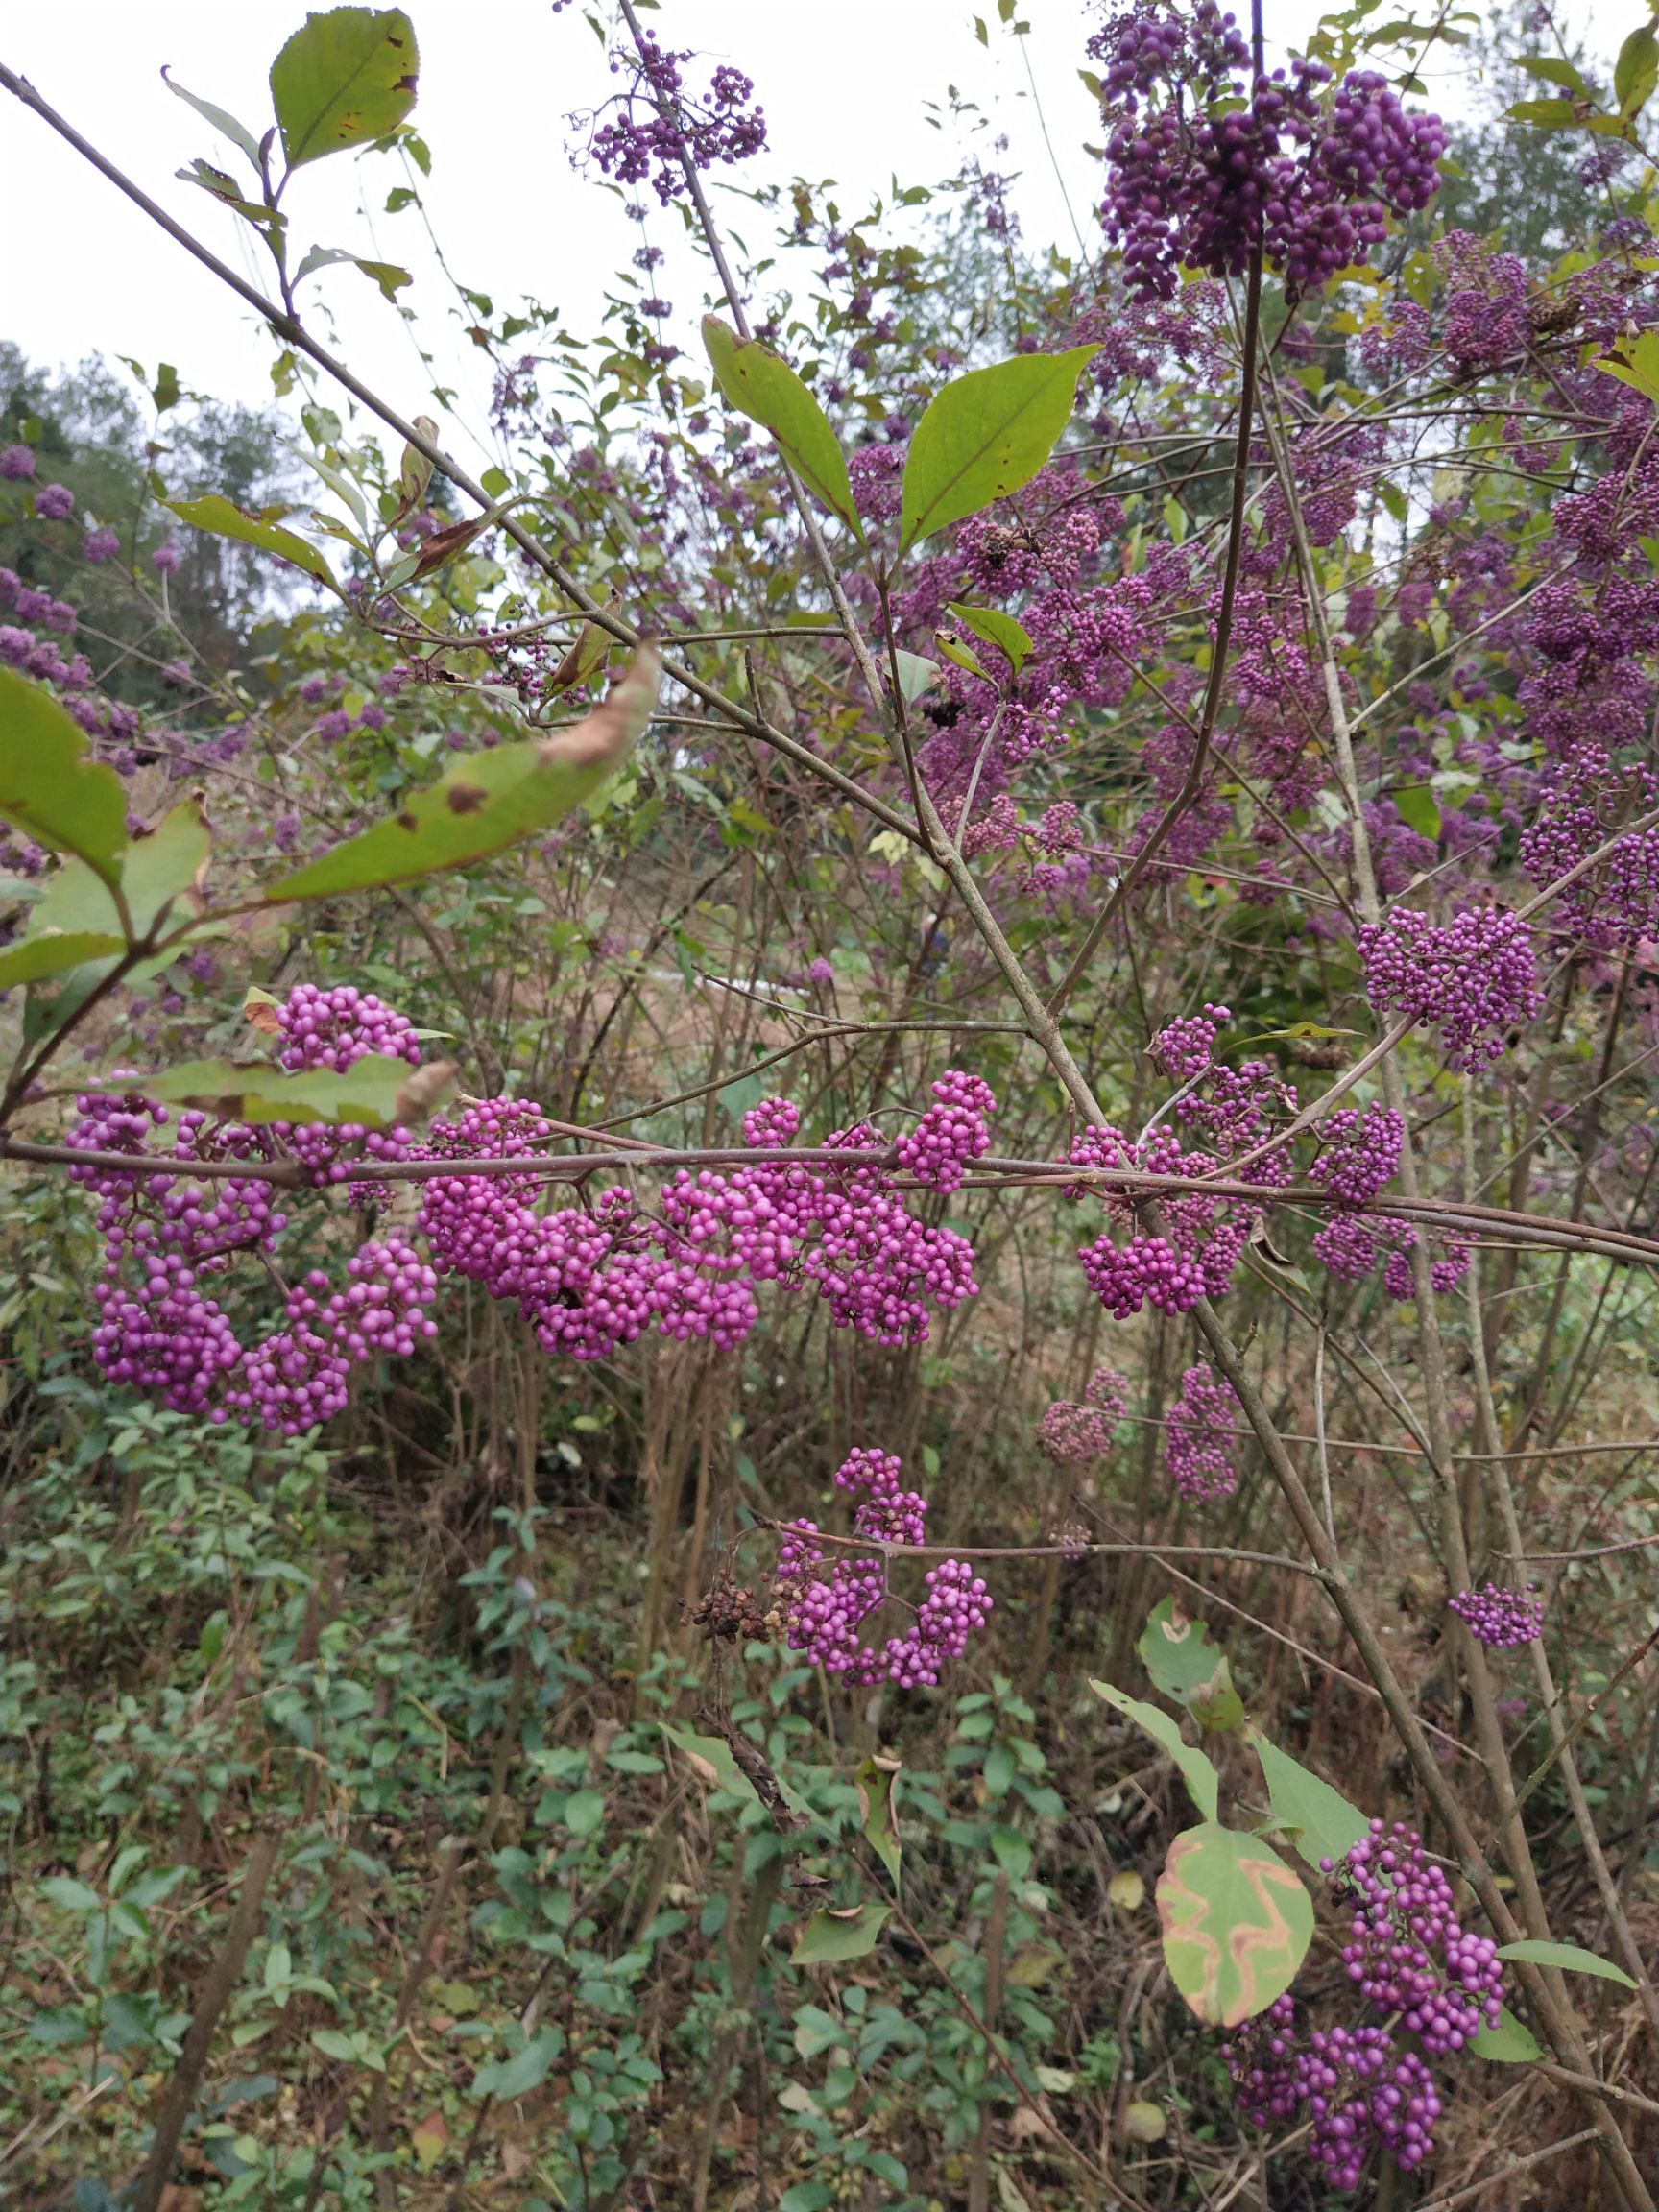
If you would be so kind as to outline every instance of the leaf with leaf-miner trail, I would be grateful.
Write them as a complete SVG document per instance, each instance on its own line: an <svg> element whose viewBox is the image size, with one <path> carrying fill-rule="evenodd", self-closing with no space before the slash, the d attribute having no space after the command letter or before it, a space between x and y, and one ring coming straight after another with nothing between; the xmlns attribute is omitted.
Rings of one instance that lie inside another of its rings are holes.
<svg viewBox="0 0 1659 2212"><path fill-rule="evenodd" d="M1172 1981L1195 2015L1212 2026L1234 2026L1262 2012L1288 1988L1306 1955L1315 1926L1311 1900L1297 1875L1271 1848L1255 1838L1210 1821L1179 1835L1171 1843L1156 1892L1166 1960Z"/></svg>

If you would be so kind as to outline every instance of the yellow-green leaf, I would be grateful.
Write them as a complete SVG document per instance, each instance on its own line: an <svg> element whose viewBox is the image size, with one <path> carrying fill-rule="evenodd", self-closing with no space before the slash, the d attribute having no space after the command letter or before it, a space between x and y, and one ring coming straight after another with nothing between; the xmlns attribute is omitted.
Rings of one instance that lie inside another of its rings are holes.
<svg viewBox="0 0 1659 2212"><path fill-rule="evenodd" d="M46 931L36 937L28 937L0 950L0 991L56 975L88 961L123 952L126 941L120 936L83 931Z"/></svg>
<svg viewBox="0 0 1659 2212"><path fill-rule="evenodd" d="M719 1787L757 1804L759 1799L753 1782L738 1765L729 1744L719 1738L705 1735L665 1722L659 1722L661 1732L688 1760L701 1780L712 1787Z"/></svg>
<svg viewBox="0 0 1659 2212"><path fill-rule="evenodd" d="M1369 1831L1368 1817L1327 1782L1288 1755L1255 1729L1248 1734L1262 1767L1275 1825L1290 1836L1300 1855L1312 1865L1341 1860Z"/></svg>
<svg viewBox="0 0 1659 2212"><path fill-rule="evenodd" d="M368 1054L345 1071L324 1069L288 1073L265 1062L203 1061L122 1078L118 1088L165 1102L191 1106L225 1118L261 1125L273 1121L348 1123L375 1127L415 1119L434 1102L431 1070L411 1070L407 1063L391 1055Z"/></svg>
<svg viewBox="0 0 1659 2212"><path fill-rule="evenodd" d="M270 517L249 514L215 493L190 500L173 500L161 502L187 523L215 535L247 543L284 560L332 589L335 583L330 569L320 551Z"/></svg>
<svg viewBox="0 0 1659 2212"><path fill-rule="evenodd" d="M863 534L853 494L845 458L831 425L816 398L786 362L758 342L739 337L716 316L705 316L702 332L717 384L730 404L771 433L783 458L817 497L861 538Z"/></svg>
<svg viewBox="0 0 1659 2212"><path fill-rule="evenodd" d="M1615 1982L1633 1990L1638 1985L1625 1970L1576 1945L1542 1939L1523 1939L1500 1948L1497 1956L1505 1960L1534 1963L1567 1972L1577 1972Z"/></svg>
<svg viewBox="0 0 1659 2212"><path fill-rule="evenodd" d="M1108 1683L1091 1677L1090 1686L1094 1694L1132 1720L1170 1754L1180 1767L1192 1800L1206 1819L1213 1822L1217 1817L1219 1782L1215 1767L1202 1751L1184 1743L1174 1718L1156 1707L1131 1697Z"/></svg>
<svg viewBox="0 0 1659 2212"><path fill-rule="evenodd" d="M911 439L902 480L901 544L902 549L1023 487L1046 462L1072 411L1077 376L1099 349L1089 345L1055 354L1028 353L957 377L938 393L926 410Z"/></svg>

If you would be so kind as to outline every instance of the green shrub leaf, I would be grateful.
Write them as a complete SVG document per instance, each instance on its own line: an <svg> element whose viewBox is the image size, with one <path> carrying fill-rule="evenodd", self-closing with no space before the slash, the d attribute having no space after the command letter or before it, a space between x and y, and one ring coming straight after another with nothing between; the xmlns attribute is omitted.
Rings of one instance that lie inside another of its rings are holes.
<svg viewBox="0 0 1659 2212"><path fill-rule="evenodd" d="M270 902L325 898L414 879L477 861L547 828L597 792L622 763L644 729L658 698L659 661L653 649L639 651L626 677L587 719L548 739L507 745L467 756L431 785L410 796L397 815L340 844L267 889Z"/></svg>
<svg viewBox="0 0 1659 2212"><path fill-rule="evenodd" d="M1217 1817L1219 1786L1217 1771L1208 1757L1200 1750L1184 1743L1175 1719L1161 1709L1132 1697L1109 1684L1091 1677L1090 1686L1096 1695L1137 1724L1175 1759L1195 1805L1208 1821L1214 1822Z"/></svg>
<svg viewBox="0 0 1659 2212"><path fill-rule="evenodd" d="M911 440L902 481L901 549L1021 489L1046 464L1072 411L1077 376L1099 349L1087 345L1061 353L1022 355L956 378L938 393L926 410Z"/></svg>
<svg viewBox="0 0 1659 2212"><path fill-rule="evenodd" d="M126 842L127 800L121 781L111 768L87 758L85 736L60 704L38 684L0 666L0 813L36 843L60 853L77 855L106 882L117 881Z"/></svg>
<svg viewBox="0 0 1659 2212"><path fill-rule="evenodd" d="M1262 1767L1275 1824L1290 1836L1301 1857L1315 1866L1326 1857L1334 1862L1343 1858L1369 1831L1368 1818L1337 1791L1255 1730L1248 1733Z"/></svg>
<svg viewBox="0 0 1659 2212"><path fill-rule="evenodd" d="M201 1061L163 1070L140 1073L107 1086L170 1103L193 1107L225 1118L261 1125L276 1121L350 1123L378 1127L417 1118L436 1102L430 1080L435 1070L413 1070L403 1059L369 1053L345 1071L324 1069L288 1073L265 1062Z"/></svg>
<svg viewBox="0 0 1659 2212"><path fill-rule="evenodd" d="M819 402L790 366L759 342L741 338L714 315L704 317L703 335L718 387L731 405L771 433L783 458L816 497L862 539L863 535L841 445Z"/></svg>
<svg viewBox="0 0 1659 2212"><path fill-rule="evenodd" d="M1492 2061L1503 2063L1524 2063L1542 2057L1544 2053L1530 2032L1508 2008L1503 2007L1497 2026L1483 2026L1470 2042L1469 2048L1475 2055Z"/></svg>
<svg viewBox="0 0 1659 2212"><path fill-rule="evenodd" d="M1577 1972L1615 1982L1630 1989L1638 1987L1636 1982L1622 1968L1576 1945L1541 1939L1524 1939L1500 1948L1497 1955L1503 1960L1552 1967L1565 1972Z"/></svg>
<svg viewBox="0 0 1659 2212"><path fill-rule="evenodd" d="M825 1909L813 1913L800 1936L791 1954L791 1962L798 1965L836 1963L863 1957L873 1949L890 1913L890 1908L871 1904L845 1909Z"/></svg>
<svg viewBox="0 0 1659 2212"><path fill-rule="evenodd" d="M57 975L91 960L119 954L127 949L123 937L85 931L48 930L0 950L0 991Z"/></svg>
<svg viewBox="0 0 1659 2212"><path fill-rule="evenodd" d="M407 117L415 105L419 60L414 29L403 11L345 7L307 15L304 25L290 37L271 66L269 82L287 164L291 170L348 147L384 137Z"/></svg>
<svg viewBox="0 0 1659 2212"><path fill-rule="evenodd" d="M249 514L220 494L212 493L189 500L171 500L161 502L183 520L206 532L254 546L286 561L330 589L335 589L333 574L320 551L268 516Z"/></svg>

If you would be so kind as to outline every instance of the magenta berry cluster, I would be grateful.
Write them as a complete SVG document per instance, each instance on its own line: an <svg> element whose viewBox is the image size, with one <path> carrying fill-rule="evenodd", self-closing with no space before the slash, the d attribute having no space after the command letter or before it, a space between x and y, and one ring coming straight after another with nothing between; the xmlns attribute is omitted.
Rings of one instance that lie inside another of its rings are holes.
<svg viewBox="0 0 1659 2212"><path fill-rule="evenodd" d="M1178 1018L1154 1036L1148 1046L1148 1054L1166 1076L1180 1085L1195 1082L1211 1070L1218 1031L1232 1020L1230 1008L1219 1004L1206 1004L1199 1015Z"/></svg>
<svg viewBox="0 0 1659 2212"><path fill-rule="evenodd" d="M1503 1055L1508 1032L1535 1019L1544 1004L1531 937L1520 915L1493 904L1466 908L1442 927L1415 909L1395 908L1379 924L1361 926L1358 939L1367 997L1377 1014L1405 1013L1436 1027L1449 1064L1474 1073Z"/></svg>
<svg viewBox="0 0 1659 2212"><path fill-rule="evenodd" d="M1456 1917L1451 1885L1441 1867L1429 1859L1416 1831L1373 1819L1369 1835L1354 1845L1338 1870L1338 1893L1353 1900L1354 1913L1343 1957L1350 1981L1380 2013L1395 2016L1430 2056L1448 2056L1464 2048L1483 2027L1497 2026L1502 2011L1503 1968L1492 1939L1464 1933Z"/></svg>
<svg viewBox="0 0 1659 2212"><path fill-rule="evenodd" d="M1544 1605L1531 1584L1524 1592L1488 1582L1483 1588L1459 1591L1448 1600L1449 1609L1459 1617L1479 1643L1492 1649L1521 1647L1538 1640L1543 1630Z"/></svg>
<svg viewBox="0 0 1659 2212"><path fill-rule="evenodd" d="M931 1307L952 1308L975 1292L970 1246L956 1233L919 1221L890 1188L886 1169L855 1157L844 1170L818 1170L801 1162L760 1160L733 1171L680 1171L664 1186L654 1215L618 1185L589 1206L538 1214L529 1184L515 1176L459 1174L426 1184L419 1219L440 1268L477 1282L493 1296L516 1301L545 1350L586 1359L607 1357L650 1330L677 1338L705 1337L725 1350L746 1339L758 1318L757 1285L816 1287L836 1323L875 1341L897 1345L926 1339ZM491 1099L434 1125L426 1150L431 1157L508 1159L540 1143L540 1114L521 1102ZM745 1115L746 1141L787 1143L800 1125L790 1101L773 1098ZM827 1145L857 1154L881 1149L876 1132L860 1127L830 1133Z"/></svg>
<svg viewBox="0 0 1659 2212"><path fill-rule="evenodd" d="M694 58L689 51L668 51L649 30L639 32L637 48L614 50L610 59L611 73L627 78L627 88L612 102L613 111L592 131L588 151L601 172L624 186L648 180L664 207L687 193L686 163L699 172L743 160L766 147L764 111L753 106L754 83L729 63L713 68L707 92L700 98L688 92L682 65Z"/></svg>
<svg viewBox="0 0 1659 2212"><path fill-rule="evenodd" d="M889 1591L886 1560L841 1552L828 1558L815 1522L792 1523L779 1550L775 1598L789 1645L826 1671L864 1687L886 1681L907 1688L936 1685L943 1666L961 1655L973 1631L984 1625L994 1603L984 1584L965 1560L946 1558L926 1572L923 1599L904 1633L866 1643L859 1632L885 1605L898 1603ZM862 1447L851 1453L833 1478L838 1488L857 1496L852 1533L876 1545L919 1545L925 1542L927 1503L920 1493L901 1489L902 1461L892 1455Z"/></svg>
<svg viewBox="0 0 1659 2212"><path fill-rule="evenodd" d="M1222 2045L1239 2110L1256 2127L1286 2128L1306 2120L1310 2124L1308 2148L1334 2186L1346 2192L1358 2189L1373 2148L1388 2148L1404 2171L1417 2166L1433 2149L1432 2128L1443 2106L1427 2064L1418 2053L1402 2048L1384 2026L1367 2024L1312 2030L1304 2044L1297 2036L1294 2001L1287 1993Z"/></svg>
<svg viewBox="0 0 1659 2212"><path fill-rule="evenodd" d="M306 1431L346 1406L351 1368L380 1355L407 1357L437 1329L428 1312L438 1286L435 1273L403 1239L366 1243L349 1261L347 1286L336 1290L325 1272L315 1268L284 1292L284 1327L246 1343L213 1291L238 1257L256 1258L272 1273L288 1216L276 1209L274 1186L258 1175L230 1175L206 1182L184 1173L137 1176L117 1168L88 1166L70 1169L71 1177L97 1194L105 1258L94 1289L93 1357L108 1380L146 1391L171 1407L223 1422L233 1418L292 1435ZM132 1093L83 1094L68 1141L80 1149L145 1156L156 1134L171 1126L174 1161L265 1164L281 1157L289 1140L322 1131L338 1149L352 1133L320 1124L242 1126L190 1108L170 1123L169 1110ZM329 1166L347 1172L336 1148Z"/></svg>
<svg viewBox="0 0 1659 2212"><path fill-rule="evenodd" d="M1391 1109L1376 1106L1364 1109L1341 1108L1331 1114L1320 1126L1321 1150L1310 1170L1311 1177L1347 1207L1361 1208L1384 1189L1398 1171L1405 1137L1404 1118Z"/></svg>
<svg viewBox="0 0 1659 2212"><path fill-rule="evenodd" d="M1142 7L1117 18L1091 41L1090 52L1101 64L1101 99L1112 127L1106 149L1108 190L1102 212L1108 234L1120 244L1130 286L1163 300L1173 296L1182 266L1222 276L1241 275L1256 250L1297 295L1365 260L1386 235L1388 216L1402 218L1426 206L1438 186L1438 161L1449 140L1437 116L1408 113L1383 77L1373 71L1352 71L1327 98L1330 71L1302 56L1269 75L1253 73L1250 51L1234 18L1210 0L1201 0L1189 18Z"/></svg>
<svg viewBox="0 0 1659 2212"><path fill-rule="evenodd" d="M343 1072L369 1054L399 1058L416 1067L421 1062L421 1047L410 1021L371 992L365 993L349 984L325 989L303 982L292 990L274 1017L281 1042L279 1057L282 1068L291 1071L325 1069Z"/></svg>
<svg viewBox="0 0 1659 2212"><path fill-rule="evenodd" d="M1233 1446L1241 1411L1235 1392L1207 1364L1197 1363L1185 1370L1180 1394L1169 1409L1166 1422L1165 1465L1175 1490L1189 1503L1207 1503L1231 1496L1238 1483Z"/></svg>
<svg viewBox="0 0 1659 2212"><path fill-rule="evenodd" d="M968 1164L985 1154L990 1144L989 1118L998 1110L995 1095L981 1078L951 1069L930 1086L936 1102L895 1144L897 1163L922 1183L946 1193L960 1188Z"/></svg>
<svg viewBox="0 0 1659 2212"><path fill-rule="evenodd" d="M1105 1456L1111 1450L1114 1421L1105 1411L1095 1406L1057 1400L1045 1412L1037 1430L1036 1444L1043 1455L1058 1465L1083 1466Z"/></svg>
<svg viewBox="0 0 1659 2212"><path fill-rule="evenodd" d="M1447 1876L1427 1856L1416 1832L1378 1819L1341 1862L1321 1861L1339 1899L1353 1907L1348 1939L1341 1952L1349 1982L1377 2018L1297 2033L1295 2003L1286 1993L1223 2046L1240 2111L1257 2127L1310 2125L1309 2149L1336 2188L1357 2189L1374 2150L1388 2149L1402 2170L1411 2170L1431 2154L1442 2103L1428 2061L1455 2055L1502 2017L1503 1972L1495 1943L1460 1928Z"/></svg>

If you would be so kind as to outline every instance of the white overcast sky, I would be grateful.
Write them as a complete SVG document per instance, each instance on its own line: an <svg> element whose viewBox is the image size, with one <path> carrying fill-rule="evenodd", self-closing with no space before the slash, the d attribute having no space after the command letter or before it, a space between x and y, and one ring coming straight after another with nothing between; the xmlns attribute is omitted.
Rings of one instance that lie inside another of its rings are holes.
<svg viewBox="0 0 1659 2212"><path fill-rule="evenodd" d="M1005 132L1027 241L1071 240L1070 209L1092 239L1098 165L1082 151L1099 119L1077 77L1084 38L1100 12L1083 0L1022 0L1031 36L1020 42L999 32L991 0L667 0L654 20L665 43L734 61L756 79L773 146L748 171L839 180L843 207L855 210L891 179L931 183L955 169L971 148ZM433 175L423 189L436 233L457 276L503 303L533 294L581 335L595 332L606 287L638 240L612 195L569 166L567 112L600 103L614 84L578 6L555 16L545 0L409 0L422 59L416 123L433 149ZM174 364L187 388L258 403L269 397L270 345L250 312L146 221L46 126L7 100L0 107L0 204L7 208L0 330L43 363L72 362L94 350ZM240 161L161 81L160 68L260 132L269 122L268 62L306 12L296 0L39 0L0 12L0 56L126 172L231 261L263 279L249 234L174 172L197 153L231 169ZM379 212L402 172L395 158L339 156L303 170L285 201L298 237L398 261L414 270L421 335L460 396L445 436L482 432L489 364L467 340L416 213ZM309 286L320 335L328 321L354 368L410 413L429 405L429 382L405 325L353 269L330 269ZM991 119L983 132L931 127L926 108L953 85ZM1276 44L1302 36L1322 12L1313 0L1268 0L1268 33ZM681 261L665 284L689 345L698 277ZM1599 0L1616 36L1638 0ZM1025 72L1028 60L1054 151L1049 158ZM975 8L991 20L989 49L973 36ZM673 226L656 219L651 238L671 248Z"/></svg>

